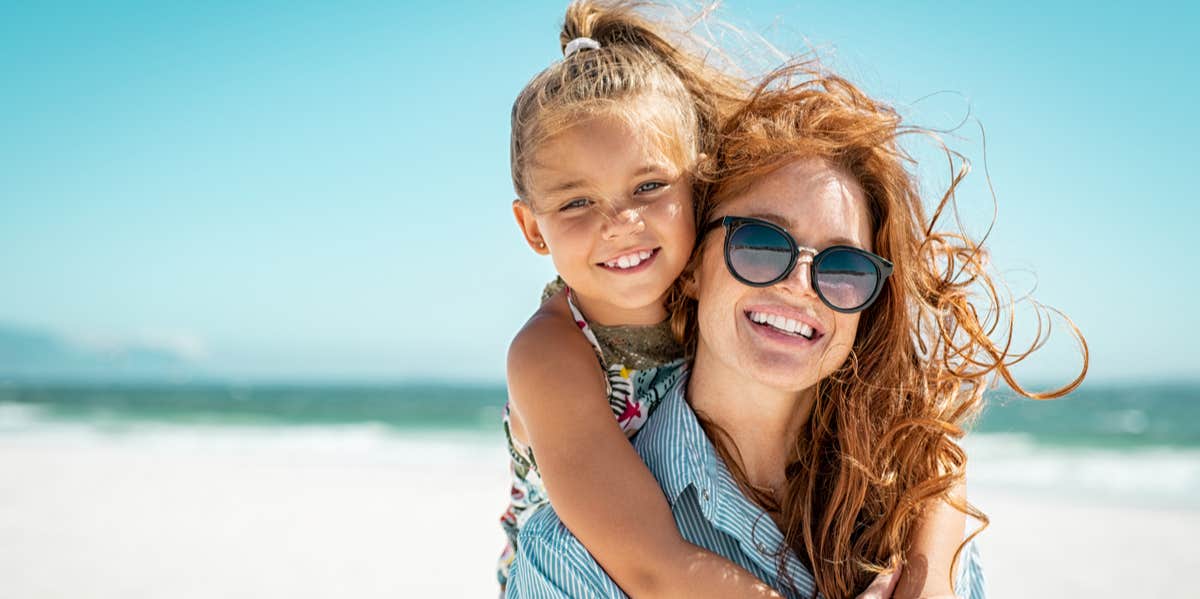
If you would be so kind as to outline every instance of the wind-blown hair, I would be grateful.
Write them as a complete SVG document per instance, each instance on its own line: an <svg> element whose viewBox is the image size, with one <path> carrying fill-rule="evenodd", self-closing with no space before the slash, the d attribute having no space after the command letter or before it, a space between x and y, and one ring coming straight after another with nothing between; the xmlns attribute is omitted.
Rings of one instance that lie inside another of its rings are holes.
<svg viewBox="0 0 1200 599"><path fill-rule="evenodd" d="M786 486L776 497L750 485L728 436L710 422L704 425L741 486L780 521L788 547L810 567L822 595L832 598L849 597L862 591L876 573L890 568L893 555L903 556L910 533L923 510L939 499L987 524L986 515L949 492L965 478L967 456L956 441L981 410L985 387L998 375L1023 396L1040 399L1062 396L1079 386L1087 369L1087 347L1079 330L1070 325L1082 348L1083 364L1078 377L1064 387L1045 393L1030 393L1015 380L1009 368L1044 344L1043 307L1039 307L1036 339L1020 352L1012 347L1014 312L987 269L984 248L963 233L938 231L938 221L953 203L955 189L967 174L965 159L929 217L925 212L915 179L906 168L914 163L897 141L904 135L933 133L904 125L894 109L867 96L849 81L806 64L794 64L771 73L722 126L718 151L699 165L698 223L709 222L720 203L747 190L769 173L795 160L818 158L852 175L863 189L869 209L874 251L893 262L895 269L877 301L862 314L851 353L840 368L817 384L812 413L795 442L795 456L786 469ZM696 304L676 287L670 298L673 327L693 355L697 337ZM695 252L683 278L697 270L702 256ZM940 145L952 163L963 157ZM956 564L965 542L954 555Z"/></svg>
<svg viewBox="0 0 1200 599"><path fill-rule="evenodd" d="M637 2L578 0L568 6L559 39L564 52L569 41L582 37L594 39L601 47L578 50L537 74L519 94L512 108L510 159L514 189L519 199L529 202L528 170L540 144L591 116L620 117L638 130L648 130L666 160L689 172L700 154L710 151L722 112L744 97L745 88L737 80L708 65L702 59L678 48L689 39L686 30L672 31L651 25L642 12L652 5ZM678 38L669 41L665 36L669 33Z"/></svg>

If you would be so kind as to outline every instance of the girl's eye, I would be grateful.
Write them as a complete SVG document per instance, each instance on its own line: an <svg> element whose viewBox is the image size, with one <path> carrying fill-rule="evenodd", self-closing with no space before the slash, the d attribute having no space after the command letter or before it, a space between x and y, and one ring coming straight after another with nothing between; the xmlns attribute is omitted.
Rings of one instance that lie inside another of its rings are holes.
<svg viewBox="0 0 1200 599"><path fill-rule="evenodd" d="M635 193L647 193L666 187L666 183L655 181L641 184L636 188Z"/></svg>
<svg viewBox="0 0 1200 599"><path fill-rule="evenodd" d="M560 207L559 211L562 212L578 208L582 208L588 206L591 201L585 198L580 198L571 201L565 204Z"/></svg>

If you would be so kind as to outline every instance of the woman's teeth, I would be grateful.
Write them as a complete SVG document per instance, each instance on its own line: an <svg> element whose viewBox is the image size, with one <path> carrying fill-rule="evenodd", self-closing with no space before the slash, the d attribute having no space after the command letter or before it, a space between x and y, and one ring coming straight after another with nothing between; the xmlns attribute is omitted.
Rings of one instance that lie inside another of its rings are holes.
<svg viewBox="0 0 1200 599"><path fill-rule="evenodd" d="M641 262L649 258L654 253L648 250L620 256L616 259L604 263L606 267L625 269L638 266Z"/></svg>
<svg viewBox="0 0 1200 599"><path fill-rule="evenodd" d="M810 326L792 319L788 319L778 315L759 312L750 312L749 317L754 323L765 324L788 334L797 334L807 339L811 339L814 331Z"/></svg>

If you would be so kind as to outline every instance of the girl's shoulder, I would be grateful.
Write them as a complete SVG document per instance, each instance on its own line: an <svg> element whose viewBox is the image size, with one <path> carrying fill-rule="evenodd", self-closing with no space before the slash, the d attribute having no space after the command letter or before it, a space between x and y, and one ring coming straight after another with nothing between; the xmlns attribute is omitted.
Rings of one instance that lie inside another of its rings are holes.
<svg viewBox="0 0 1200 599"><path fill-rule="evenodd" d="M536 364L543 365L549 362L570 362L576 359L588 359L594 365L596 353L593 345L582 335L568 303L565 290L553 294L543 302L517 333L509 346L508 359L510 375Z"/></svg>

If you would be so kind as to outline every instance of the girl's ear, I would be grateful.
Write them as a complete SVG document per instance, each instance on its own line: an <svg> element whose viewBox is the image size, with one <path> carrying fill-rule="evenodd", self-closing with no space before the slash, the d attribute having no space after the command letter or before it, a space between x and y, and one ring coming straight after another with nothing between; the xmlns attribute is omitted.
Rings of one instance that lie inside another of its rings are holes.
<svg viewBox="0 0 1200 599"><path fill-rule="evenodd" d="M520 199L515 199L512 204L514 216L520 229L529 246L537 253L541 255L547 255L550 253L544 239L541 234L538 224L528 203Z"/></svg>

